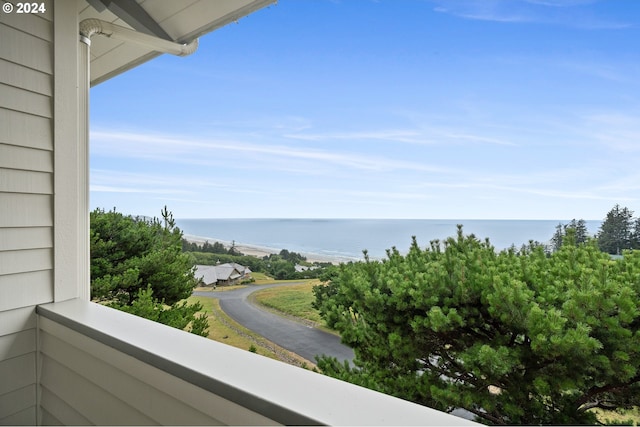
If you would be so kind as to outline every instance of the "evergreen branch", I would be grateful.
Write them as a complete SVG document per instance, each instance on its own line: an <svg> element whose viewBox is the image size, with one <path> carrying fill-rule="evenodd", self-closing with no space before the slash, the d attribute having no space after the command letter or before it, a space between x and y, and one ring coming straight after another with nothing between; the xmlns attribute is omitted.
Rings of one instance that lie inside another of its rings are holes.
<svg viewBox="0 0 640 427"><path fill-rule="evenodd" d="M622 383L611 384L599 387L593 387L587 391L583 397L577 400L576 404L579 411L583 412L589 409L589 405L599 402L596 398L592 403L592 399L603 393L611 392L621 390L631 386L636 383L640 382L640 373L626 382Z"/></svg>

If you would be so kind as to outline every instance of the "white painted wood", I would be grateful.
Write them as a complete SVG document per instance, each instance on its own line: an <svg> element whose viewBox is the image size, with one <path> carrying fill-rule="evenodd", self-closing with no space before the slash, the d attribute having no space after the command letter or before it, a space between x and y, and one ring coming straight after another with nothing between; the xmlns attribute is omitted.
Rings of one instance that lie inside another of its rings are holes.
<svg viewBox="0 0 640 427"><path fill-rule="evenodd" d="M161 24L185 9L189 8L200 0L185 0L180 2L165 2L161 4L157 2L142 2L141 5L144 9L153 14L155 21Z"/></svg>
<svg viewBox="0 0 640 427"><path fill-rule="evenodd" d="M34 425L37 423L36 412L36 407L31 407L1 419L0 420L0 425L7 425L11 426L22 425Z"/></svg>
<svg viewBox="0 0 640 427"><path fill-rule="evenodd" d="M89 179L88 156L88 88L87 77L80 74L80 70L86 70L88 64L82 57L84 43L79 42L76 1L63 0L55 2L54 53L56 59L54 73L54 114L56 118L54 130L54 191L56 196L54 200L55 223L54 228L54 301L60 301L79 297L89 299L89 196L88 187Z"/></svg>
<svg viewBox="0 0 640 427"><path fill-rule="evenodd" d="M49 226L53 223L51 196L47 195L6 193L0 193L0 226L5 227L32 227Z"/></svg>
<svg viewBox="0 0 640 427"><path fill-rule="evenodd" d="M4 108L12 110L20 111L39 116L48 118L52 118L51 105L51 101L50 97L33 92L26 91L9 85L0 84L0 108Z"/></svg>
<svg viewBox="0 0 640 427"><path fill-rule="evenodd" d="M53 188L53 181L51 173L47 173L31 171L26 171L0 168L0 192L26 193L37 194L52 194Z"/></svg>
<svg viewBox="0 0 640 427"><path fill-rule="evenodd" d="M8 359L30 353L36 351L36 329L31 329L8 335L0 336L0 360Z"/></svg>
<svg viewBox="0 0 640 427"><path fill-rule="evenodd" d="M208 32L219 28L227 24L235 21L259 9L275 2L271 0L220 0L213 3L206 0L201 0L175 13L166 19L162 20L162 26L165 31L172 36L179 39L189 39L193 37L198 37L204 31ZM153 3L149 3L149 8L153 7ZM161 7L161 5L157 5L154 7ZM217 16L213 20L212 16Z"/></svg>
<svg viewBox="0 0 640 427"><path fill-rule="evenodd" d="M223 422L233 424L253 424L256 418L241 420L247 414L258 413L269 420L289 424L305 424L378 425L382 424L405 425L452 425L475 424L466 420L276 361L102 306L78 299L38 307L41 331L91 355L153 387L175 397L199 411L204 412L213 407L219 409L211 415ZM41 350L48 358L70 359L60 348L50 350L52 342L42 341ZM78 369L80 378L89 377L79 373L91 368L90 364ZM226 408L215 406L226 401L231 405ZM188 386L199 388L199 393L189 391ZM187 384L181 389L175 378ZM158 373L149 376L154 369Z"/></svg>
<svg viewBox="0 0 640 427"><path fill-rule="evenodd" d="M173 425L213 425L217 424L246 425L272 425L272 421L225 399L207 392L183 380L90 338L80 334L45 318L41 320L41 351L51 358L72 369L92 383L97 384L158 423Z"/></svg>
<svg viewBox="0 0 640 427"><path fill-rule="evenodd" d="M41 249L32 249L12 251L5 251L1 253L0 262L0 275L5 275L44 270L49 270L53 267L52 250L47 248Z"/></svg>
<svg viewBox="0 0 640 427"><path fill-rule="evenodd" d="M52 248L53 203L53 154L52 95L54 94L52 77L54 57L52 44L53 30L50 10L44 14L12 14L0 13L0 424L31 425L38 423L37 372L37 318L34 305L53 301ZM52 8L54 2L46 1L47 7Z"/></svg>
<svg viewBox="0 0 640 427"><path fill-rule="evenodd" d="M207 425L218 424L215 420L198 411L176 398L141 381L134 376L125 373L101 359L92 356L48 334L42 334L42 348L46 349L46 357L55 361L58 365L51 364L43 365L43 369L59 369L63 366L81 377L73 386L76 390L86 390L87 395L96 395L92 388L99 387L101 393L106 392L112 397L110 401L101 400L101 406L108 406L103 409L109 412L124 413L132 411L139 412L148 418L135 421L135 424L142 423L156 423L174 425L178 424ZM92 423L104 424L122 420L96 418L94 409L89 410L84 404L74 404L75 407L82 408ZM162 376L167 374L161 372L157 373ZM132 363L140 363L132 359Z"/></svg>
<svg viewBox="0 0 640 427"><path fill-rule="evenodd" d="M0 362L0 376L3 380L0 383L0 395L15 391L15 390L32 385L36 383L35 366L36 353L31 353L21 356L1 361Z"/></svg>
<svg viewBox="0 0 640 427"><path fill-rule="evenodd" d="M109 22L114 22L120 19L115 15L108 9L99 12L94 8L89 5L86 1L82 0L78 0L76 12L77 12L79 22L85 19L93 18L96 19L100 19Z"/></svg>
<svg viewBox="0 0 640 427"><path fill-rule="evenodd" d="M4 147L19 146L24 150L31 148L50 151L53 149L52 124L50 119L12 110L0 109L0 145L1 151L4 144L8 144ZM13 168L13 153L0 151L0 163ZM48 153L48 171L52 171L52 156ZM25 163L23 169L34 170L30 163Z"/></svg>
<svg viewBox="0 0 640 427"><path fill-rule="evenodd" d="M41 425L73 425L86 426L91 425L91 421L83 416L66 402L61 399L54 393L49 390L45 387L41 387L40 406L41 418ZM59 420L65 420L65 424L64 424Z"/></svg>
<svg viewBox="0 0 640 427"><path fill-rule="evenodd" d="M49 269L41 271L9 275L0 275L0 311L17 309L25 307L31 308L35 305L53 301L53 288L52 273Z"/></svg>
<svg viewBox="0 0 640 427"><path fill-rule="evenodd" d="M49 358L45 354L42 358L42 372L40 380L40 384L75 409L84 417L88 419L90 424L101 425L153 425L153 421L143 415L134 408L128 405L115 396L110 394L97 385L88 381L73 370L66 367ZM47 410L51 412L51 408L43 406ZM66 420L59 420L66 425Z"/></svg>
<svg viewBox="0 0 640 427"><path fill-rule="evenodd" d="M16 425L18 418L22 419L26 414L20 414L26 411L35 414L36 390L35 384L33 384L28 386L18 389L0 396L0 425ZM35 417L33 417L32 425L35 423Z"/></svg>
<svg viewBox="0 0 640 427"><path fill-rule="evenodd" d="M3 77L3 82L8 85L27 90L43 95L48 96L52 96L52 79L51 75L44 73L8 61L0 60L0 73Z"/></svg>
<svg viewBox="0 0 640 427"><path fill-rule="evenodd" d="M92 44L91 48L92 56L90 73L92 86L104 76L110 76L119 74L132 67L147 61L159 55L158 53L151 52L147 49L135 44L121 42L114 46L114 41L102 36L94 36L92 40ZM124 64L119 68L114 68L114 57L117 57L117 62ZM111 45L111 49L107 50L107 45ZM103 45L104 49L98 49Z"/></svg>
<svg viewBox="0 0 640 427"><path fill-rule="evenodd" d="M52 232L51 227L30 227L28 228L0 228L0 251L28 249L45 248L52 248L53 244Z"/></svg>
<svg viewBox="0 0 640 427"><path fill-rule="evenodd" d="M0 144L0 167L7 168L25 170L31 170L45 172L53 172L53 157L50 151L29 148L5 144Z"/></svg>
<svg viewBox="0 0 640 427"><path fill-rule="evenodd" d="M36 317L34 307L7 311L0 311L0 384L0 421L0 425L15 424L24 419L27 413L35 414L36 398L35 387L35 366L30 363L35 360L36 344ZM18 372L20 368L30 369L26 375L27 381L20 377Z"/></svg>
<svg viewBox="0 0 640 427"><path fill-rule="evenodd" d="M51 55L51 44L47 41L24 32L10 27L4 24L0 24L0 40L3 40L0 44L0 57L12 62L46 73L51 74L53 70L53 55Z"/></svg>
<svg viewBox="0 0 640 427"><path fill-rule="evenodd" d="M36 316L34 307L28 307L19 309L0 312L0 336L10 334L12 334L34 328L36 327Z"/></svg>
<svg viewBox="0 0 640 427"><path fill-rule="evenodd" d="M51 20L46 18L46 15L50 15L50 11L48 14L46 9L44 13L32 14L19 14L15 12L10 14L4 13L0 13L0 23L40 38L46 41L51 41L53 36L52 25Z"/></svg>
<svg viewBox="0 0 640 427"><path fill-rule="evenodd" d="M143 2L142 5L152 17L157 20L173 39L181 41L189 41L193 38L211 31L232 22L248 14L269 4L275 3L276 0L200 0L188 2L162 1ZM92 39L92 56L91 82L92 86L156 57L159 53L143 48L132 48L129 43L121 43L112 39L100 39L100 35ZM97 14L94 10L79 5L77 10L81 15L81 19L90 18L103 19L108 22L114 22L120 25L125 24L120 21L108 10Z"/></svg>

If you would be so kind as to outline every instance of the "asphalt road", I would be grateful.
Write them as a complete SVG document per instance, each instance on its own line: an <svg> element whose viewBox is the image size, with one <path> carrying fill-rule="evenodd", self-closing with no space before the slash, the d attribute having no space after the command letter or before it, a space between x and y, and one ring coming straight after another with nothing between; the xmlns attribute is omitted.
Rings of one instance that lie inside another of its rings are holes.
<svg viewBox="0 0 640 427"><path fill-rule="evenodd" d="M308 360L314 362L316 355L326 355L335 357L340 361L352 361L354 357L353 349L342 344L338 336L282 317L262 309L250 302L248 298L249 294L269 287L292 285L296 283L277 283L272 285L252 286L229 291L211 292L195 291L193 295L215 298L219 299L222 310L237 322L280 346L299 355Z"/></svg>
<svg viewBox="0 0 640 427"><path fill-rule="evenodd" d="M323 331L282 317L262 309L250 302L248 296L253 292L272 287L298 284L289 282L258 286L250 286L232 291L206 292L195 291L194 295L220 299L220 307L231 317L240 324L282 347L299 355L310 361L315 362L315 356L323 354L335 357L341 361L347 360L352 361L354 357L353 349L342 344L338 336ZM474 414L458 407L451 414L470 420L474 420Z"/></svg>

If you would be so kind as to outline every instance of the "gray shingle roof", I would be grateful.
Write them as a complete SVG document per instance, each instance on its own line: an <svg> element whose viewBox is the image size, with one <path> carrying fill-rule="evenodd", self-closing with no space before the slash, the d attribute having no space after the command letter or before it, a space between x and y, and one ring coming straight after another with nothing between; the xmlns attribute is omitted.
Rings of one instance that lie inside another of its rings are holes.
<svg viewBox="0 0 640 427"><path fill-rule="evenodd" d="M213 266L203 265L196 265L195 277L200 278L205 285L209 285L217 283L219 281L235 280L251 273L249 268L236 263L226 263Z"/></svg>

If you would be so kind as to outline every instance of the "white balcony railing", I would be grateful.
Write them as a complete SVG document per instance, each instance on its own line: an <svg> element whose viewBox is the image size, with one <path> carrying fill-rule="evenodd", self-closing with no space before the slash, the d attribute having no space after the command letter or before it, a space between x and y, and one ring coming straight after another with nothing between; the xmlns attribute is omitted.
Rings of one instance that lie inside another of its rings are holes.
<svg viewBox="0 0 640 427"><path fill-rule="evenodd" d="M83 300L72 300L38 306L40 413L39 424L142 425L146 424L201 425L337 424L344 425L454 425L471 424L467 420L295 367Z"/></svg>

